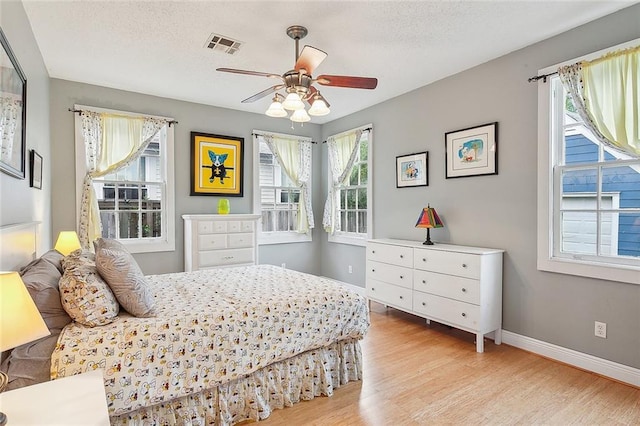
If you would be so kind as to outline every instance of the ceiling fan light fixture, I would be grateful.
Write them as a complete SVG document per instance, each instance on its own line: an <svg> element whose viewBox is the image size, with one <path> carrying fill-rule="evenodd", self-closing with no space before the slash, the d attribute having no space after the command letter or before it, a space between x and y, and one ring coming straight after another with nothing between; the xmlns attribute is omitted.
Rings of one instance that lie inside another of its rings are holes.
<svg viewBox="0 0 640 426"><path fill-rule="evenodd" d="M330 110L324 100L321 96L315 96L313 103L311 107L308 112L309 115L314 116L324 116L329 114Z"/></svg>
<svg viewBox="0 0 640 426"><path fill-rule="evenodd" d="M283 107L281 102L281 98L279 95L275 95L272 102L268 109L265 113L268 116L276 118L286 117L288 115L287 111Z"/></svg>
<svg viewBox="0 0 640 426"><path fill-rule="evenodd" d="M304 109L304 104L301 99L299 95L295 92L290 92L287 96L285 100L282 104L285 109L295 111L299 110Z"/></svg>
<svg viewBox="0 0 640 426"><path fill-rule="evenodd" d="M294 122L302 123L310 121L311 119L304 108L302 109L295 110L293 114L291 115L290 120Z"/></svg>

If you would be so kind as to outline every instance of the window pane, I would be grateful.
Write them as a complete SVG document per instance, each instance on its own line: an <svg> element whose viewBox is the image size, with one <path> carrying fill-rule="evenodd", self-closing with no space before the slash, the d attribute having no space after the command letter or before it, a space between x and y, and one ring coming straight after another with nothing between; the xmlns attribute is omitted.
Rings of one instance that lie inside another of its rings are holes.
<svg viewBox="0 0 640 426"><path fill-rule="evenodd" d="M355 209L356 207L356 202L357 190L353 189L351 189L346 191L347 207L347 209Z"/></svg>
<svg viewBox="0 0 640 426"><path fill-rule="evenodd" d="M356 212L351 211L347 211L347 232L356 232Z"/></svg>
<svg viewBox="0 0 640 426"><path fill-rule="evenodd" d="M350 174L349 181L349 185L354 186L354 185L358 185L358 178L359 168L357 164L355 164L352 168Z"/></svg>
<svg viewBox="0 0 640 426"><path fill-rule="evenodd" d="M120 212L119 215L119 234L118 238L124 239L131 238L140 238L138 219L139 219L139 212Z"/></svg>
<svg viewBox="0 0 640 426"><path fill-rule="evenodd" d="M640 207L640 167L637 166L633 167L621 166L623 167L602 167L602 192L607 193L620 193L620 207L623 208L635 207L636 208Z"/></svg>
<svg viewBox="0 0 640 426"><path fill-rule="evenodd" d="M161 211L154 211L152 212L142 212L142 238L157 237L161 236Z"/></svg>
<svg viewBox="0 0 640 426"><path fill-rule="evenodd" d="M368 141L362 137L361 136L361 140L359 148L360 148L359 154L360 156L360 161L367 161L368 159Z"/></svg>
<svg viewBox="0 0 640 426"><path fill-rule="evenodd" d="M344 210L345 208L346 210L346 190L341 190L339 191L340 203L340 209Z"/></svg>
<svg viewBox="0 0 640 426"><path fill-rule="evenodd" d="M368 163L363 163L361 164L360 165L360 184L365 186L368 182Z"/></svg>
<svg viewBox="0 0 640 426"><path fill-rule="evenodd" d="M270 232L274 231L274 212L271 210L264 210L263 208L262 213L262 230L266 232Z"/></svg>
<svg viewBox="0 0 640 426"><path fill-rule="evenodd" d="M339 214L340 219L340 223L338 228L337 226L336 229L340 229L340 231L346 232L347 230L347 221L346 212L344 211L340 211L340 216Z"/></svg>
<svg viewBox="0 0 640 426"><path fill-rule="evenodd" d="M357 189L358 198L357 203L357 208L360 209L367 209L367 189L365 188L359 188L361 189Z"/></svg>
<svg viewBox="0 0 640 426"><path fill-rule="evenodd" d="M102 234L101 234L103 238L108 238L112 239L116 238L116 217L114 212L107 212L101 211L100 216L102 224Z"/></svg>
<svg viewBox="0 0 640 426"><path fill-rule="evenodd" d="M580 170L574 170L564 171L562 175L562 193L583 193L587 192L591 193L595 193L597 189L596 187L597 181L597 169L582 169Z"/></svg>
<svg viewBox="0 0 640 426"><path fill-rule="evenodd" d="M367 216L366 211L359 211L357 212L358 220L358 233L366 234L367 232Z"/></svg>
<svg viewBox="0 0 640 426"><path fill-rule="evenodd" d="M289 223L289 212L287 211L277 211L276 214L277 222L276 227L276 231L287 231L288 229Z"/></svg>
<svg viewBox="0 0 640 426"><path fill-rule="evenodd" d="M561 236L562 240L561 246L564 253L586 254L596 255L596 248L597 216L595 212L562 212L561 215L562 220L561 224L562 232Z"/></svg>
<svg viewBox="0 0 640 426"><path fill-rule="evenodd" d="M629 256L639 258L640 256L640 212L636 212L634 213L622 213L618 215L618 224L619 228L618 241L618 250L617 254L621 256Z"/></svg>

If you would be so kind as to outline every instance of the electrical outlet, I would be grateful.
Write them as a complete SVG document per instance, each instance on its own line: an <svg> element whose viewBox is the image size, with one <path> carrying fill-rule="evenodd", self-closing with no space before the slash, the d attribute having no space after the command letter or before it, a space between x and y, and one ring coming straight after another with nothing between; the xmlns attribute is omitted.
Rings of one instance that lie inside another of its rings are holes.
<svg viewBox="0 0 640 426"><path fill-rule="evenodd" d="M606 338L606 323L595 321L595 336L598 337L607 339Z"/></svg>
<svg viewBox="0 0 640 426"><path fill-rule="evenodd" d="M282 268L286 268L286 263L282 263L281 266Z"/></svg>
<svg viewBox="0 0 640 426"><path fill-rule="evenodd" d="M348 273L351 274L353 273L353 270L352 265L349 265L348 268Z"/></svg>

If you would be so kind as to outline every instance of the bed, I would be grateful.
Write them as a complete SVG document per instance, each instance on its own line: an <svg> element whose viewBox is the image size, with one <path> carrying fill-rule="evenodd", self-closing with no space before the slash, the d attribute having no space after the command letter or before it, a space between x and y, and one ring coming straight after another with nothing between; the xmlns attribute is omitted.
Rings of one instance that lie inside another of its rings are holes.
<svg viewBox="0 0 640 426"><path fill-rule="evenodd" d="M153 314L135 317L121 307L111 321L101 325L87 326L76 320L66 324L50 336L45 351L52 379L99 369L103 371L111 424L204 424L229 425L244 421L266 419L273 410L322 395L330 396L337 387L362 378L362 357L359 343L369 327L367 300L332 280L268 265L251 266L145 276L145 289L153 298ZM25 356L18 351L18 360L4 360L3 365L24 361ZM59 284L63 302L66 298L62 278Z"/></svg>

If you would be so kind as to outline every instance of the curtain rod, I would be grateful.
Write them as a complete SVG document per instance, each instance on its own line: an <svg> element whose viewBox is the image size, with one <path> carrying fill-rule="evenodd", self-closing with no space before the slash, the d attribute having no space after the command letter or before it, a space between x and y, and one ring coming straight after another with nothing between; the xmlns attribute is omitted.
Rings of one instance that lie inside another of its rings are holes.
<svg viewBox="0 0 640 426"><path fill-rule="evenodd" d="M252 136L256 137L259 136L263 136L263 134L256 133L252 133ZM311 142L312 144L316 144L318 143L312 140L308 141ZM264 132L267 133L269 132Z"/></svg>
<svg viewBox="0 0 640 426"><path fill-rule="evenodd" d="M68 111L71 112L81 114L82 112L86 112L84 110L80 110L73 108L68 108ZM173 124L178 124L179 122L175 120L166 120L169 126L170 126Z"/></svg>
<svg viewBox="0 0 640 426"><path fill-rule="evenodd" d="M533 82L542 79L544 83L546 83L549 76L556 75L559 73L557 72L553 72L551 73L545 74L528 78L528 82Z"/></svg>
<svg viewBox="0 0 640 426"><path fill-rule="evenodd" d="M372 130L372 127L370 127L362 129L363 132ZM327 143L327 140L325 140L322 142L323 144ZM343 133L345 133L344 131Z"/></svg>

